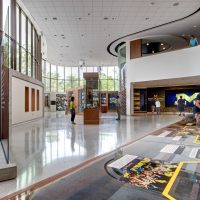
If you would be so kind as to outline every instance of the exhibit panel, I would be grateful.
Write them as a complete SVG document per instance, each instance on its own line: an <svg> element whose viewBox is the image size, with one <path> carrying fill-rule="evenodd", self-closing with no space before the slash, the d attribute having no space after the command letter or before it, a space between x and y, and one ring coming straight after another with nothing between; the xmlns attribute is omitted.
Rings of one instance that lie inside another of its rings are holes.
<svg viewBox="0 0 200 200"><path fill-rule="evenodd" d="M86 106L84 110L84 124L99 124L99 116L100 100L99 81L99 74L94 72L95 73L84 73L83 76L86 81L85 91L86 97L85 95L86 101L85 99L86 105Z"/></svg>

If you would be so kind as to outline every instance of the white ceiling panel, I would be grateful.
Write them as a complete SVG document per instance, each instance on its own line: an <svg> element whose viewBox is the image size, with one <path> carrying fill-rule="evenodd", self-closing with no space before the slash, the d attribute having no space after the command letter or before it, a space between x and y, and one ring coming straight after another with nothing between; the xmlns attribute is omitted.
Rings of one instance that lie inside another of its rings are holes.
<svg viewBox="0 0 200 200"><path fill-rule="evenodd" d="M200 0L125 0L33 0L22 0L24 4L30 12L39 26L47 40L48 50L48 60L55 62L56 64L69 65L77 65L80 59L85 59L88 66L95 66L100 65L103 63L107 65L117 64L117 58L109 55L106 48L109 44L120 37L155 26L184 17L192 13L200 7ZM199 18L194 17L187 23L179 23L178 30L176 25L149 31L149 35L165 33L170 34L182 35L183 33L188 34L200 32L200 27L195 28L191 28L194 23L200 26ZM148 36L148 32L143 34L137 35L135 37L143 36L144 35ZM57 17L56 22L51 18ZM173 6L174 3L178 3L180 5ZM66 38L62 38L61 34L64 34ZM64 48L67 44L68 48Z"/></svg>

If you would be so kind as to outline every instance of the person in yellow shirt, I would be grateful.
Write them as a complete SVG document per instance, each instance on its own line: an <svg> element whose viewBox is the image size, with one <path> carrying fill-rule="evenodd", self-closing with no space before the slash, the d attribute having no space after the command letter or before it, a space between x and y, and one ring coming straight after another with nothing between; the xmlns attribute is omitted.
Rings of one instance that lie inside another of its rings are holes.
<svg viewBox="0 0 200 200"><path fill-rule="evenodd" d="M72 124L77 124L74 122L75 116L75 108L74 101L74 97L71 97L70 105L71 119Z"/></svg>

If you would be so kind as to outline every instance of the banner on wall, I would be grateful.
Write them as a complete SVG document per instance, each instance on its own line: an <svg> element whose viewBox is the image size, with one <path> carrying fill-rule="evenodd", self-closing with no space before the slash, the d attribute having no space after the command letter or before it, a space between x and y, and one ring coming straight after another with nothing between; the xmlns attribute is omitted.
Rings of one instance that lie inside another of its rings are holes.
<svg viewBox="0 0 200 200"><path fill-rule="evenodd" d="M184 100L185 98L186 106L191 107L195 106L194 105L194 102L196 98L196 97L199 93L200 91L197 89L188 89L184 90L166 90L165 93L165 106L168 107L177 106L177 104L178 98L179 100L181 95Z"/></svg>

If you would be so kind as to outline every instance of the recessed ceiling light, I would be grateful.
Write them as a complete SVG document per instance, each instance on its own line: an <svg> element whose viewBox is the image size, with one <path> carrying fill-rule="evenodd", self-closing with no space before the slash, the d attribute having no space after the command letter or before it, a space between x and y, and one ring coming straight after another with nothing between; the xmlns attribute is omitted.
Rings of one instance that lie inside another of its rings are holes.
<svg viewBox="0 0 200 200"><path fill-rule="evenodd" d="M54 17L51 19L56 20L57 20L57 17Z"/></svg>
<svg viewBox="0 0 200 200"><path fill-rule="evenodd" d="M82 38L84 35L85 34L81 34Z"/></svg>
<svg viewBox="0 0 200 200"><path fill-rule="evenodd" d="M90 14L92 13L88 13L88 16L92 15Z"/></svg>
<svg viewBox="0 0 200 200"><path fill-rule="evenodd" d="M173 6L178 6L179 4L179 2L175 2L177 3L173 3Z"/></svg>
<svg viewBox="0 0 200 200"><path fill-rule="evenodd" d="M161 47L162 46L165 44L161 43Z"/></svg>
<svg viewBox="0 0 200 200"><path fill-rule="evenodd" d="M54 36L56 37L58 35L55 34Z"/></svg>
<svg viewBox="0 0 200 200"><path fill-rule="evenodd" d="M149 43L146 43L147 46L149 46Z"/></svg>
<svg viewBox="0 0 200 200"><path fill-rule="evenodd" d="M64 34L61 34L62 37L64 37Z"/></svg>
<svg viewBox="0 0 200 200"><path fill-rule="evenodd" d="M104 17L104 20L108 20L108 17Z"/></svg>
<svg viewBox="0 0 200 200"><path fill-rule="evenodd" d="M196 25L192 26L195 28L198 26Z"/></svg>
<svg viewBox="0 0 200 200"><path fill-rule="evenodd" d="M145 20L149 20L149 17L146 17Z"/></svg>
<svg viewBox="0 0 200 200"><path fill-rule="evenodd" d="M47 20L47 18L43 18L46 20Z"/></svg>
<svg viewBox="0 0 200 200"><path fill-rule="evenodd" d="M81 16L80 18L79 16L78 20L82 20Z"/></svg>
<svg viewBox="0 0 200 200"><path fill-rule="evenodd" d="M155 2L152 2L149 4L154 5L155 5Z"/></svg>
<svg viewBox="0 0 200 200"><path fill-rule="evenodd" d="M164 47L161 49L165 50L167 48Z"/></svg>

